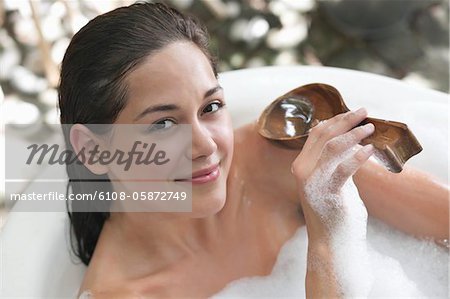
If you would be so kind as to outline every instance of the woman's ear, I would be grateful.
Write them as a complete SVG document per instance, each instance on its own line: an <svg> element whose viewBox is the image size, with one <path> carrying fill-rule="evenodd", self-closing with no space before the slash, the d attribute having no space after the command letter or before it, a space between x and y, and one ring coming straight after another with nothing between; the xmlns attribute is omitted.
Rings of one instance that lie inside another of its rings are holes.
<svg viewBox="0 0 450 299"><path fill-rule="evenodd" d="M107 165L103 165L103 164L99 162L99 156L102 149L102 145L101 141L96 134L92 133L87 127L81 124L74 124L70 130L70 141L75 154L79 159L81 163L93 173L97 175L103 175L107 173L109 169ZM81 155L85 158L80 159Z"/></svg>

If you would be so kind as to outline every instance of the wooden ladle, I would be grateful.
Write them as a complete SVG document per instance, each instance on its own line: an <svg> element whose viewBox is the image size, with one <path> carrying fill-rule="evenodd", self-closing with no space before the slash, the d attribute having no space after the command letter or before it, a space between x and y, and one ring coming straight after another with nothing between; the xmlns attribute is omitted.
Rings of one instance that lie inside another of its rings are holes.
<svg viewBox="0 0 450 299"><path fill-rule="evenodd" d="M321 121L329 119L336 115L349 111L340 94L335 88L326 84L316 83L302 86L292 90L276 99L262 112L258 120L258 130L259 134L283 147L298 150L302 148L308 136L309 130ZM396 173L401 172L405 163L408 159L422 151L422 147L414 135L404 123L367 117L358 126L371 123L376 127L374 133L360 142L361 146L372 143L375 148L375 157L390 171Z"/></svg>

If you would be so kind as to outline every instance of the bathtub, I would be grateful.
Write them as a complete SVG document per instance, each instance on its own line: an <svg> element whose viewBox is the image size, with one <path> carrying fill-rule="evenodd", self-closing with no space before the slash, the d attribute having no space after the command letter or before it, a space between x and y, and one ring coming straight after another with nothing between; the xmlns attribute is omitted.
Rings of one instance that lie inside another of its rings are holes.
<svg viewBox="0 0 450 299"><path fill-rule="evenodd" d="M428 172L444 182L448 183L448 136L449 132L448 121L449 95L439 92L413 86L398 80L362 72L335 68L296 66L294 67L268 67L226 72L220 74L219 80L225 91L228 108L232 116L234 126L237 127L257 118L262 109L277 97L294 88L305 84L319 82L335 86L341 93L348 107L352 110L361 107L366 107L371 117L404 122L410 127L423 147L423 152L409 160L406 165L418 168ZM68 229L68 220L65 213L37 213L15 212L20 209L20 201L9 215L0 236L1 254L0 286L2 298L16 297L41 298L74 298L83 276L85 265L73 263L74 257L69 254L67 233ZM65 187L62 183L58 191L64 192ZM62 167L61 176L65 175Z"/></svg>

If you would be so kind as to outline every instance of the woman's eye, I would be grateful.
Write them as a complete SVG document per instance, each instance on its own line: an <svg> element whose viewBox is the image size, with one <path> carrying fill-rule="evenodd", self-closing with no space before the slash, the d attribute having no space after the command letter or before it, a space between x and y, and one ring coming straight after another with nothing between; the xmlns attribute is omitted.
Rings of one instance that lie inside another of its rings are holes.
<svg viewBox="0 0 450 299"><path fill-rule="evenodd" d="M165 119L154 123L149 127L147 131L148 133L165 131L169 129L175 125L175 121L169 119Z"/></svg>
<svg viewBox="0 0 450 299"><path fill-rule="evenodd" d="M224 104L220 102L215 102L211 103L204 108L203 113L210 113L218 111L220 108L224 106Z"/></svg>

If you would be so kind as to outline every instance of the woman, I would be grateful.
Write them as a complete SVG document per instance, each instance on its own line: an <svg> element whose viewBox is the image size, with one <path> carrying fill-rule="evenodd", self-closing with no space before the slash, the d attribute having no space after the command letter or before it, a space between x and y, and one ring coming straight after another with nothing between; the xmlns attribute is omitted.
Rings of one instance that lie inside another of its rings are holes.
<svg viewBox="0 0 450 299"><path fill-rule="evenodd" d="M326 204L330 197L345 203L341 188L351 175L370 214L395 227L415 235L443 239L448 237L448 189L426 175L407 168L400 174L392 174L368 159L374 151L371 146L356 148L357 143L373 133L373 126L355 127L368 115L364 109L335 116L313 128L303 149L298 152L278 148L258 135L254 122L233 132L224 97L224 92L218 84L216 62L207 49L207 31L194 20L162 4L141 3L117 9L93 19L73 37L62 63L59 99L61 118L68 147L76 152L95 141L89 127L81 124L156 124L161 128L169 128L175 124L190 124L192 128L192 149L189 155L192 165L192 213L117 213L101 212L69 213L75 238L75 252L88 267L79 293L89 290L94 298L146 298L181 297L204 298L218 292L229 282L243 277L269 274L281 247L300 226L306 225L308 233L308 259L318 261L324 266L320 272L308 262L306 289L308 297L336 297L345 295L335 269L330 241L339 223L337 215L342 219L356 217L352 213ZM112 171L105 166L86 164L80 167L67 165L72 193L95 193L79 179L89 175L108 182L104 190L116 190L122 182L109 179ZM318 197L311 187L326 182Z"/></svg>

